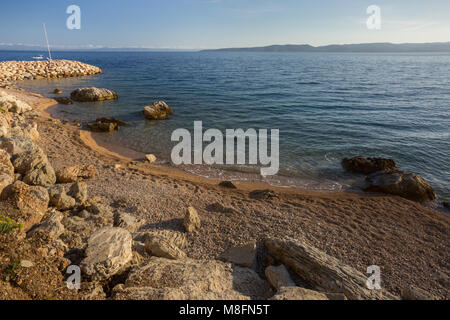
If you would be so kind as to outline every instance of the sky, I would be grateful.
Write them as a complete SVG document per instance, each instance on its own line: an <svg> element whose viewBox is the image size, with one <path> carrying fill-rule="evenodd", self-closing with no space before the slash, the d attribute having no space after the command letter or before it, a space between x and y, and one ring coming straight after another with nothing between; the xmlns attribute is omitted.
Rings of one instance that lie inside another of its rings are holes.
<svg viewBox="0 0 450 320"><path fill-rule="evenodd" d="M382 42L404 43L409 42L450 42L450 0L319 0L315 1L305 0L69 0L3 0L0 10L0 45L24 44L41 46L46 44L41 23L46 22L50 42L53 48L73 48L106 47L122 48L129 47L164 49L201 49L260 46L276 44L308 44L315 45ZM81 10L81 30L69 30L65 24L69 16L65 11L69 5L78 5ZM370 5L377 5L381 10L381 30L369 30L365 24L369 16L366 11Z"/></svg>

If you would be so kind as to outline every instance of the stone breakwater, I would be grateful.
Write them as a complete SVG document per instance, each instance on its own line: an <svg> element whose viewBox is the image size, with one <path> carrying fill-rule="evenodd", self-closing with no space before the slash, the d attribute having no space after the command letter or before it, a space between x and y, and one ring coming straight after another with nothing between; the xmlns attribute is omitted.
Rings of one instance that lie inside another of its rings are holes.
<svg viewBox="0 0 450 320"><path fill-rule="evenodd" d="M103 72L100 68L77 61L65 60L53 60L51 61L8 61L0 62L0 87L5 87L13 85L17 81L23 80L64 78L75 77L98 74Z"/></svg>

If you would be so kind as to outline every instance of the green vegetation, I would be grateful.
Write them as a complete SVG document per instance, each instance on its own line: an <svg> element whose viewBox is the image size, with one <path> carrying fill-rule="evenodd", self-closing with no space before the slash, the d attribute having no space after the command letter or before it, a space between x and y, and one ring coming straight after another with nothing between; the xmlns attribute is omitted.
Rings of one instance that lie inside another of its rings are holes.
<svg viewBox="0 0 450 320"><path fill-rule="evenodd" d="M6 234L11 232L16 229L20 229L24 227L23 226L22 224L18 224L13 220L7 217L1 216L0 217L0 234Z"/></svg>

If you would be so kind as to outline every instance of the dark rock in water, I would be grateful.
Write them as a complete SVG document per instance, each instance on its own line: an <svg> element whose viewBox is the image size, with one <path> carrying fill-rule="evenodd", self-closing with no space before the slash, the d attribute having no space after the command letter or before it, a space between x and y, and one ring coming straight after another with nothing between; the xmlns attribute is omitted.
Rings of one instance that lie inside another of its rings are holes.
<svg viewBox="0 0 450 320"><path fill-rule="evenodd" d="M350 172L356 173L369 174L374 173L380 171L394 171L398 170L397 166L394 160L390 159L380 158L368 158L360 156L353 158L347 158L342 161L342 165L344 169Z"/></svg>
<svg viewBox="0 0 450 320"><path fill-rule="evenodd" d="M55 94L62 94L63 93L62 90L56 88L53 92Z"/></svg>
<svg viewBox="0 0 450 320"><path fill-rule="evenodd" d="M147 119L154 120L160 120L168 118L174 113L172 108L168 106L165 102L161 101L160 102L156 102L149 106L144 107L143 113Z"/></svg>
<svg viewBox="0 0 450 320"><path fill-rule="evenodd" d="M443 204L444 207L448 209L450 209L450 202L444 201Z"/></svg>
<svg viewBox="0 0 450 320"><path fill-rule="evenodd" d="M119 126L127 126L128 124L128 123L119 119L111 117L101 117L103 118L98 118L97 117L96 122L109 123L117 124Z"/></svg>
<svg viewBox="0 0 450 320"><path fill-rule="evenodd" d="M391 172L378 172L368 176L366 180L370 184L364 191L373 192L378 192L396 195L415 201L420 202L432 201L436 199L436 195L432 187L423 178L416 174L404 171L395 171Z"/></svg>
<svg viewBox="0 0 450 320"><path fill-rule="evenodd" d="M113 91L108 89L91 87L92 88L81 88L74 90L71 94L71 98L77 101L82 102L91 102L96 101L113 100L118 99L118 95L117 93Z"/></svg>
<svg viewBox="0 0 450 320"><path fill-rule="evenodd" d="M92 123L88 123L88 125L87 125L90 130L96 132L111 132L117 130L119 130L119 126L116 124L112 123L94 122Z"/></svg>
<svg viewBox="0 0 450 320"><path fill-rule="evenodd" d="M273 191L271 190L256 190L249 193L249 197L256 200L270 200L275 199L280 197Z"/></svg>
<svg viewBox="0 0 450 320"><path fill-rule="evenodd" d="M57 98L55 99L58 103L66 105L70 105L74 104L74 102L68 98L64 97L60 98Z"/></svg>
<svg viewBox="0 0 450 320"><path fill-rule="evenodd" d="M219 183L219 186L226 188L234 189L238 189L237 188L231 181L223 181Z"/></svg>

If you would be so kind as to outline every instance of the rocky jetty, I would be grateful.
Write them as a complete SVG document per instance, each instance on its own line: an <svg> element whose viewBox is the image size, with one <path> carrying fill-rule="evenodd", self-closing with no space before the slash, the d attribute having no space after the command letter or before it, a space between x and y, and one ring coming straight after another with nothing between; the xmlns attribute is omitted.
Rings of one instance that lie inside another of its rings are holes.
<svg viewBox="0 0 450 320"><path fill-rule="evenodd" d="M44 79L49 79L75 77L99 74L103 72L100 68L77 61L65 60L52 60L50 61L8 61L0 62L0 87L11 86L16 82L21 80Z"/></svg>

